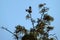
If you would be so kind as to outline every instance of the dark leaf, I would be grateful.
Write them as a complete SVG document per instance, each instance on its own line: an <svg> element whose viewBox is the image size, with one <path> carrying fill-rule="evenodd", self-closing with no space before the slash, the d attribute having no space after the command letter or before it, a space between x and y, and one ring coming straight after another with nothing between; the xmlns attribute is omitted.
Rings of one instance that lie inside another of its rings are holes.
<svg viewBox="0 0 60 40"><path fill-rule="evenodd" d="M47 28L52 30L53 28L54 27L50 27L48 26Z"/></svg>
<svg viewBox="0 0 60 40"><path fill-rule="evenodd" d="M36 30L32 28L31 27L30 32L34 32Z"/></svg>
<svg viewBox="0 0 60 40"><path fill-rule="evenodd" d="M43 7L43 6L47 4L45 3L41 4L39 4L39 8Z"/></svg>
<svg viewBox="0 0 60 40"><path fill-rule="evenodd" d="M22 29L22 32L26 34L27 32L27 28L26 30L24 26Z"/></svg>
<svg viewBox="0 0 60 40"><path fill-rule="evenodd" d="M35 20L32 19L32 22L35 23Z"/></svg>
<svg viewBox="0 0 60 40"><path fill-rule="evenodd" d="M50 15L45 14L43 19L49 21L53 21L54 20L53 17L49 16Z"/></svg>
<svg viewBox="0 0 60 40"><path fill-rule="evenodd" d="M54 40L54 38L50 38L49 40Z"/></svg>
<svg viewBox="0 0 60 40"><path fill-rule="evenodd" d="M37 18L37 23L39 24L41 21L41 19Z"/></svg>
<svg viewBox="0 0 60 40"><path fill-rule="evenodd" d="M50 32L48 31L53 30L53 27L49 26L47 28L47 32Z"/></svg>
<svg viewBox="0 0 60 40"><path fill-rule="evenodd" d="M26 20L27 19L31 18L28 13L26 16Z"/></svg>
<svg viewBox="0 0 60 40"><path fill-rule="evenodd" d="M34 35L27 34L23 36L22 39L23 40L36 40L38 39L34 37Z"/></svg>
<svg viewBox="0 0 60 40"><path fill-rule="evenodd" d="M14 28L16 28L15 33L20 33L18 32L22 31L22 26L20 25L18 25Z"/></svg>
<svg viewBox="0 0 60 40"><path fill-rule="evenodd" d="M38 28L36 31L41 34L44 34L44 30L42 28Z"/></svg>
<svg viewBox="0 0 60 40"><path fill-rule="evenodd" d="M48 11L50 9L46 7L45 7L41 9L40 13L44 13Z"/></svg>

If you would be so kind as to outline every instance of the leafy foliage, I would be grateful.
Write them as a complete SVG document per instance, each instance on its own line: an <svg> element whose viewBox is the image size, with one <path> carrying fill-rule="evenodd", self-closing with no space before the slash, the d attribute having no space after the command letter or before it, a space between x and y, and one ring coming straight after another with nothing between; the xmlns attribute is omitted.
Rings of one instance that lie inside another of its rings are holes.
<svg viewBox="0 0 60 40"><path fill-rule="evenodd" d="M39 12L41 15L41 17L36 19L38 20L37 21L33 20L32 15L31 17L32 13L32 7L30 5L28 9L26 9L26 12L28 12L27 16L26 14L26 19L30 19L32 24L32 27L34 27L29 30L31 31L28 31L23 27L19 25L16 26L15 34L16 33L20 33L18 32L22 33L21 32L25 33L23 37L22 36L22 40L56 40L53 38L49 38L49 34L48 34L51 29L52 31L54 27L50 26L50 22L54 20L54 18L47 14L45 13L48 12L49 8L45 7L46 3L42 3L44 4L39 4L39 10L40 8ZM37 25L34 25L34 23L37 23ZM39 37L39 38L38 39L38 37Z"/></svg>

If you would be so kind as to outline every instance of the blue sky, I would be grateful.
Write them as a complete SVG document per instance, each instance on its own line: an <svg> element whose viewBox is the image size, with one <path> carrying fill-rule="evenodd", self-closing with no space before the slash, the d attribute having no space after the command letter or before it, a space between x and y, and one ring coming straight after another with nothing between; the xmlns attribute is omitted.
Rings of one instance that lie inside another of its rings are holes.
<svg viewBox="0 0 60 40"><path fill-rule="evenodd" d="M47 5L46 6L51 10L48 11L49 15L53 16L54 17L54 22L53 21L51 25L54 26L54 30L50 32L52 34L56 33L56 35L58 37L58 39L60 38L60 32L59 29L60 29L60 18L59 18L60 17L60 5L59 4L60 4L60 0L0 0L0 28L2 26L6 27L7 28L12 31L13 33L15 29L14 27L19 24L26 27L26 29L28 29L32 27L31 22L28 20L25 19L26 13L25 11L26 8L28 8L29 6L32 6L33 12L32 15L34 17L35 20L37 17L39 17L38 12L39 12L39 9L38 9L38 4L40 4L40 3L46 3ZM13 35L8 32L2 29L0 29L0 40L13 40ZM33 15L34 15L34 16Z"/></svg>

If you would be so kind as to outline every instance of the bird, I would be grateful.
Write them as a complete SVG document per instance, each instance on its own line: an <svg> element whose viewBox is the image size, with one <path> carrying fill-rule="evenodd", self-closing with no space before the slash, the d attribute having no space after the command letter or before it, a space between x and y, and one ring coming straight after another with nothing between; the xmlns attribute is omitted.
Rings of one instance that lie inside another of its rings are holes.
<svg viewBox="0 0 60 40"><path fill-rule="evenodd" d="M32 7L30 5L28 10L27 8L26 10L27 11L25 12L32 13Z"/></svg>

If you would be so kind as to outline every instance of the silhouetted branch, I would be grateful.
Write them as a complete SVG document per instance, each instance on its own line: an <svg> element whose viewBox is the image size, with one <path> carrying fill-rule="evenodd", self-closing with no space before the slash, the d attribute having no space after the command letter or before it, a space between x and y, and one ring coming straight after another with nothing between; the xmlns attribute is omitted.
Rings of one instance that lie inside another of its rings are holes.
<svg viewBox="0 0 60 40"><path fill-rule="evenodd" d="M14 35L16 38L18 40L18 36L6 28L4 27L0 27L3 29Z"/></svg>

